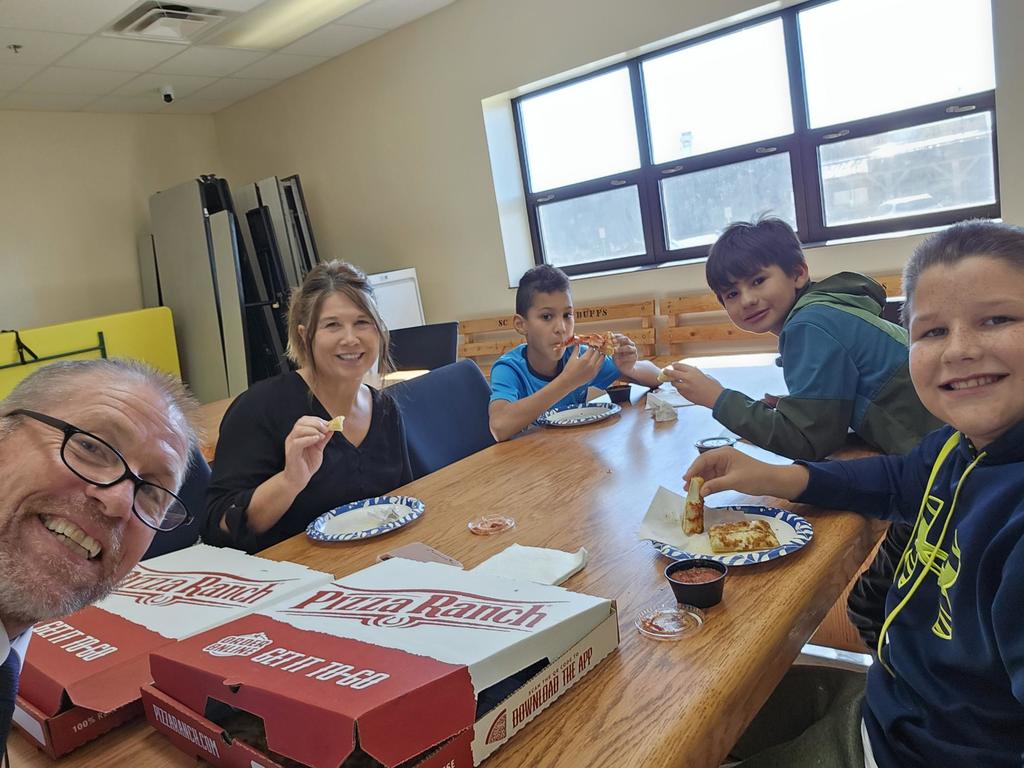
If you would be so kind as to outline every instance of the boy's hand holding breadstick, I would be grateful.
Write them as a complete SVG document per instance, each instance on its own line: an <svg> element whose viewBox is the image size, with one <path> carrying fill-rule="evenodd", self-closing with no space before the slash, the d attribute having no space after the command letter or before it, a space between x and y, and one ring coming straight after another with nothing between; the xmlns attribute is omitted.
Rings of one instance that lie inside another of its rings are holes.
<svg viewBox="0 0 1024 768"><path fill-rule="evenodd" d="M692 477L702 477L704 482L700 492L702 497L724 490L733 490L753 496L769 496L785 499L794 499L806 490L809 474L806 468L800 465L778 466L759 461L734 448L720 448L703 453L693 462L684 475L687 490Z"/></svg>
<svg viewBox="0 0 1024 768"><path fill-rule="evenodd" d="M724 389L718 381L704 373L697 368L681 362L677 362L663 369L658 380L669 381L681 395L691 402L705 407L712 408Z"/></svg>

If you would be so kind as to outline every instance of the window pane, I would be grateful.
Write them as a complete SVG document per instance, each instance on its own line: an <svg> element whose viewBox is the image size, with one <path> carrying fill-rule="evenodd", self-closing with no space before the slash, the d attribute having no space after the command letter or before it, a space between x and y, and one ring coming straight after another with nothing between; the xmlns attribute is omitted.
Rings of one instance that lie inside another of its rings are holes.
<svg viewBox="0 0 1024 768"><path fill-rule="evenodd" d="M793 126L782 21L775 20L645 61L642 68L649 117L653 160L656 164L791 133Z"/></svg>
<svg viewBox="0 0 1024 768"><path fill-rule="evenodd" d="M832 226L902 217L994 203L996 199L991 114L986 112L830 144L819 148L826 226Z"/></svg>
<svg viewBox="0 0 1024 768"><path fill-rule="evenodd" d="M630 80L628 70L621 69L533 97L522 99L519 103L531 188L535 192L636 169L640 163Z"/></svg>
<svg viewBox="0 0 1024 768"><path fill-rule="evenodd" d="M646 253L637 187L630 186L577 198L538 206L538 216L545 257L549 265L564 266L641 255Z"/></svg>
<svg viewBox="0 0 1024 768"><path fill-rule="evenodd" d="M670 250L710 244L724 228L734 221L749 220L765 213L779 217L797 229L789 153L784 153L669 178L661 182L666 238Z"/></svg>
<svg viewBox="0 0 1024 768"><path fill-rule="evenodd" d="M989 0L838 0L799 13L799 22L811 128L887 113L995 88L991 10Z"/></svg>

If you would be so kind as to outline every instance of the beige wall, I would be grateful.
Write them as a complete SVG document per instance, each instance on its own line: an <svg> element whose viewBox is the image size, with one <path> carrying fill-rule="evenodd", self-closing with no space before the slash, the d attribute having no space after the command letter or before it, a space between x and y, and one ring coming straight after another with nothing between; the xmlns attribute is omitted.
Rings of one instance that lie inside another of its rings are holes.
<svg viewBox="0 0 1024 768"><path fill-rule="evenodd" d="M140 307L135 237L148 229L148 196L198 174L213 171L238 184L273 174L301 173L322 255L349 258L373 272L414 265L419 272L428 322L509 311L512 306L481 112L481 99L756 8L756 0L457 0L453 4L213 117L0 112L0 327L28 327ZM1000 178L1005 220L1024 223L1024 146L1015 140L1024 126L1024 91L1016 84L1024 67L1024 50L1013 45L1024 29L1024 2L995 0ZM574 281L577 301L664 295L703 288L701 264ZM903 238L815 249L808 254L815 276L850 267L872 272L897 270L918 238Z"/></svg>
<svg viewBox="0 0 1024 768"><path fill-rule="evenodd" d="M219 163L213 119L209 116L172 116L0 111L0 328L25 328L141 308L141 292L136 252L136 237L148 229L148 198L152 193L202 173L218 170Z"/></svg>
<svg viewBox="0 0 1024 768"><path fill-rule="evenodd" d="M481 99L758 7L756 0L457 0L454 4L216 115L216 127L229 179L245 181L273 174L301 173L322 255L351 259L371 272L409 266L418 268L428 322L508 311L512 306L481 112ZM1024 222L1024 151L1009 143L1024 127L1024 95L1016 84L1023 54L1013 50L1012 39L1024 30L1024 5L1015 0L997 0L1000 168L1005 219ZM690 265L574 281L576 301L684 292L703 288L703 265ZM849 267L871 272L896 271L919 238L902 238L814 249L809 254L812 272L818 276Z"/></svg>

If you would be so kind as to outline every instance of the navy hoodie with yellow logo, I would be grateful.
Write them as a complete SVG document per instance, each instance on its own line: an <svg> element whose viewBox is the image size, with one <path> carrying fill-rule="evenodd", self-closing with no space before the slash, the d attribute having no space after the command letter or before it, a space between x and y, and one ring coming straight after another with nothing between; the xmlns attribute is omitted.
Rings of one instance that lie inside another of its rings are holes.
<svg viewBox="0 0 1024 768"><path fill-rule="evenodd" d="M980 452L949 426L932 433L909 455L807 464L810 474L808 489L797 501L844 509L914 525L914 531L887 596L879 661L869 670L863 715L878 768L936 768L943 766L982 768L1020 768L1024 762L1024 424L1018 424Z"/></svg>

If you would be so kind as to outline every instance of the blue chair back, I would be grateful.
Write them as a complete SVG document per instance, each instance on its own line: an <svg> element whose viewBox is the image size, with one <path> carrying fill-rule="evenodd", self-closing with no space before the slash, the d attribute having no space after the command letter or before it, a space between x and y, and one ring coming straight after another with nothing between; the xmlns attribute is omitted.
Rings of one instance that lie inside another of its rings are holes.
<svg viewBox="0 0 1024 768"><path fill-rule="evenodd" d="M402 413L414 478L422 477L495 443L490 431L488 411L490 395L489 384L474 361L465 359L410 380L393 385L386 390L395 400Z"/></svg>
<svg viewBox="0 0 1024 768"><path fill-rule="evenodd" d="M183 525L171 531L157 532L142 559L144 560L188 547L196 543L206 525L207 511L206 492L211 474L211 470L198 448L192 454L190 468L178 494L194 518L190 525Z"/></svg>
<svg viewBox="0 0 1024 768"><path fill-rule="evenodd" d="M390 330L390 351L396 370L433 370L455 362L457 358L458 322L447 322Z"/></svg>

